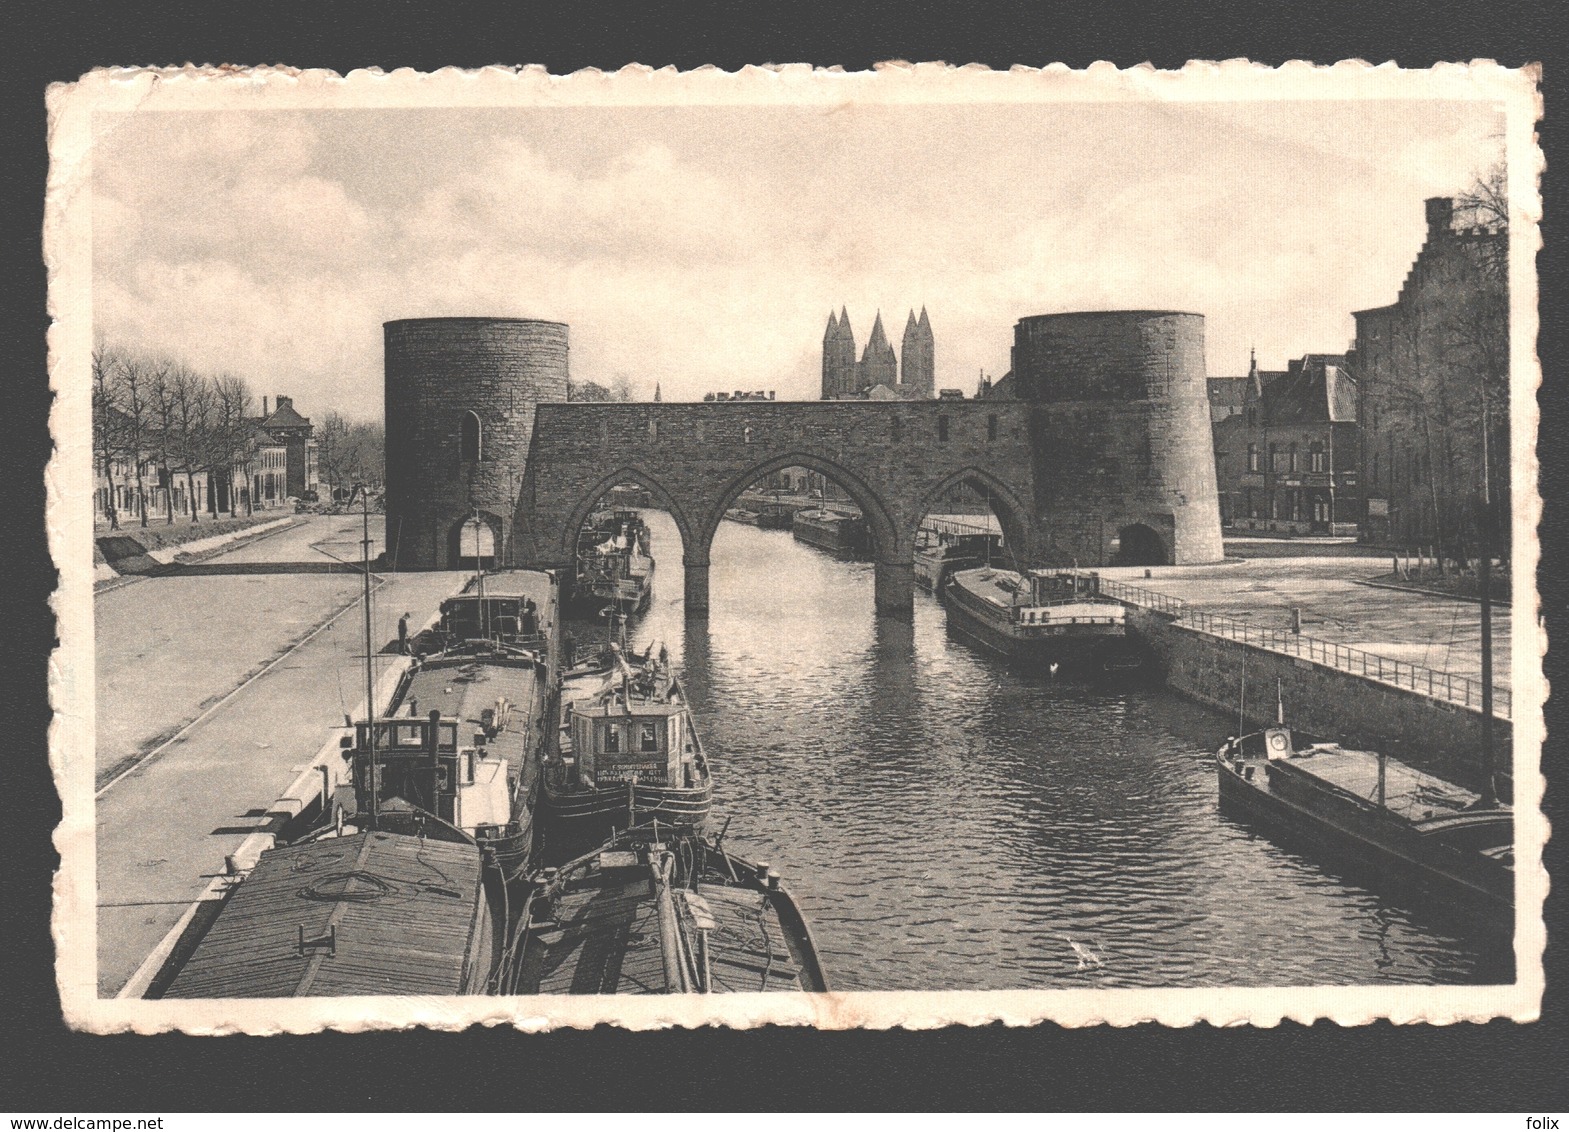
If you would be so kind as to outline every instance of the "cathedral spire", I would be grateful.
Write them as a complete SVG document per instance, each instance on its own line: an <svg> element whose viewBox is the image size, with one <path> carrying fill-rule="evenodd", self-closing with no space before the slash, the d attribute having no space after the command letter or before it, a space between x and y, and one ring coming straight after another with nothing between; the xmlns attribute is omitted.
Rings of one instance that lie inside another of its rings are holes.
<svg viewBox="0 0 1569 1132"><path fill-rule="evenodd" d="M653 398L654 402L658 403L662 402L662 392L660 383L656 380L656 387Z"/></svg>

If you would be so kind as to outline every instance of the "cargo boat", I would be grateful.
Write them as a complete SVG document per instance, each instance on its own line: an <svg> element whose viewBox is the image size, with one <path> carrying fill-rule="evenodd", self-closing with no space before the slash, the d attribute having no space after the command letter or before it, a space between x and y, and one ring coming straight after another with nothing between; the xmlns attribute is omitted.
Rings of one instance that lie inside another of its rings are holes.
<svg viewBox="0 0 1569 1132"><path fill-rule="evenodd" d="M1145 653L1127 635L1125 606L1098 593L1096 577L1072 571L1031 570L1026 573L983 567L951 572L942 592L951 628L989 650L1011 658L1061 667L1069 674L1134 673L1145 667Z"/></svg>
<svg viewBox="0 0 1569 1132"><path fill-rule="evenodd" d="M760 513L742 508L729 508L724 514L724 518L734 522L755 526L759 525Z"/></svg>
<svg viewBox="0 0 1569 1132"><path fill-rule="evenodd" d="M1317 851L1371 870L1375 881L1388 881L1441 899L1448 905L1512 928L1514 903L1513 810L1500 802L1485 806L1478 794L1424 773L1384 754L1304 740L1283 723L1228 740L1215 755L1221 808L1250 817Z"/></svg>
<svg viewBox="0 0 1569 1132"><path fill-rule="evenodd" d="M544 870L538 876L502 961L500 982L513 994L687 994L828 991L828 985L808 922L773 867L740 859L723 848L723 836L709 838L686 825L669 826L657 821L619 832L599 847L557 869Z"/></svg>
<svg viewBox="0 0 1569 1132"><path fill-rule="evenodd" d="M412 810L406 822L387 819L380 828L351 830L265 851L250 872L233 884L204 935L180 957L172 979L155 980L149 998L280 998L349 995L408 995L439 996L495 993L494 967L504 939L503 906L498 903L499 887L473 839L429 816L416 824Z"/></svg>
<svg viewBox="0 0 1569 1132"><path fill-rule="evenodd" d="M340 741L348 785L325 797L316 826L292 842L267 849L247 871L233 861L220 898L204 902L148 990L149 998L267 998L377 994L456 995L496 993L495 973L507 929L508 900L503 870L509 862L511 793L506 758L476 739L474 747L458 751L458 721L434 710L422 718L411 716L373 718L348 726ZM367 497L364 510L365 683L368 706L374 704ZM459 822L497 814L495 823L464 830ZM511 865L519 875L529 863L526 853ZM463 681L450 670L444 676L455 686ZM400 694L416 685L406 676Z"/></svg>
<svg viewBox="0 0 1569 1132"><path fill-rule="evenodd" d="M651 532L638 511L618 508L593 515L578 534L574 596L579 604L600 607L615 605L636 612L646 608L650 600L656 563L651 553Z"/></svg>
<svg viewBox="0 0 1569 1132"><path fill-rule="evenodd" d="M547 853L555 860L603 841L613 830L628 828L652 819L702 828L712 805L713 785L709 767L685 696L663 647L656 656L652 645L644 655L629 654L621 643L612 643L602 654L565 673L559 691L560 716L555 749L544 766L541 805Z"/></svg>
<svg viewBox="0 0 1569 1132"><path fill-rule="evenodd" d="M860 556L866 553L868 545L866 526L863 517L818 507L795 512L791 524L792 535L798 540L827 551L846 556Z"/></svg>
<svg viewBox="0 0 1569 1132"><path fill-rule="evenodd" d="M914 557L914 574L916 583L931 592L940 593L948 575L957 570L982 567L1001 554L1001 535L989 533L951 533L922 528Z"/></svg>

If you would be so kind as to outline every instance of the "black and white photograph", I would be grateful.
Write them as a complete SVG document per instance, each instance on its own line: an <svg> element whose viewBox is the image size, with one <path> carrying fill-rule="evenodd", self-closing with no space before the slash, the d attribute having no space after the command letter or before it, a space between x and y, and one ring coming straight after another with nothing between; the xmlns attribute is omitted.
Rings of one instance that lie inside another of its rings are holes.
<svg viewBox="0 0 1569 1132"><path fill-rule="evenodd" d="M352 73L107 69L50 90L51 550L60 575L51 758L63 806L54 928L64 1014L75 1029L255 1033L410 1026L893 1025L1535 1019L1542 995L1542 623L1537 595L1536 75L1495 65L1258 67L1240 61L1174 71L888 67L852 75L797 66L720 71Z"/></svg>

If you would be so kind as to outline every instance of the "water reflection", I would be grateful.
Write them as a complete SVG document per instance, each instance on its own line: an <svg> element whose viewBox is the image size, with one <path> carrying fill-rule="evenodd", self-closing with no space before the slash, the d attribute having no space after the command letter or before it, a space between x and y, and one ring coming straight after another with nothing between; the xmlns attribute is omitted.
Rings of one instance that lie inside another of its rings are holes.
<svg viewBox="0 0 1569 1132"><path fill-rule="evenodd" d="M1114 691L1073 686L1009 666L948 636L941 606L919 594L913 622L874 615L871 566L818 554L781 532L723 523L711 555L711 610L706 621L684 622L678 534L668 517L654 511L648 517L661 563L652 608L631 627L635 646L662 639L680 666L714 767L717 823L733 818L730 837L750 853L776 862L810 916L836 986L845 989L1274 985L1508 981L1510 951L1403 909L1218 814L1210 751L1226 732L1226 719L1157 689Z"/></svg>

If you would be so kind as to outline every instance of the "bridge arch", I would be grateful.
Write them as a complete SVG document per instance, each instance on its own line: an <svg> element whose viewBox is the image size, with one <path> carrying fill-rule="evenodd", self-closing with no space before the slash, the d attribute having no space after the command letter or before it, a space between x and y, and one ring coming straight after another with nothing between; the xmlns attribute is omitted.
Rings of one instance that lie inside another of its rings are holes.
<svg viewBox="0 0 1569 1132"><path fill-rule="evenodd" d="M670 513L682 538L684 551L689 554L696 541L696 532L681 501L668 490L652 472L638 464L629 463L602 477L584 491L557 532L556 561L569 564L575 560L578 533L599 501L615 486L626 483L636 483L647 490L658 507ZM520 524L527 521L527 508L520 505L518 519Z"/></svg>
<svg viewBox="0 0 1569 1132"><path fill-rule="evenodd" d="M897 557L901 543L901 531L882 495L859 475L832 458L805 450L794 450L760 460L727 481L711 504L704 520L701 543L689 545L689 554L698 547L705 563L714 536L724 515L743 491L765 477L789 467L804 467L823 475L843 488L863 513L873 553L878 561ZM913 546L913 533L908 537Z"/></svg>
<svg viewBox="0 0 1569 1132"><path fill-rule="evenodd" d="M1029 506L999 477L977 466L969 465L952 472L923 494L907 536L913 541L920 524L944 495L962 485L981 489L999 520L1008 557L1022 568L1033 562L1037 547L1037 529Z"/></svg>

